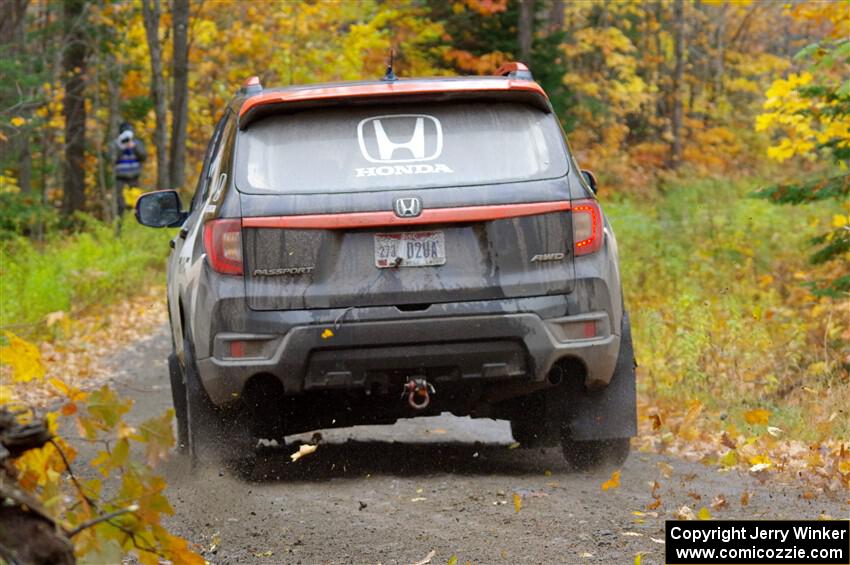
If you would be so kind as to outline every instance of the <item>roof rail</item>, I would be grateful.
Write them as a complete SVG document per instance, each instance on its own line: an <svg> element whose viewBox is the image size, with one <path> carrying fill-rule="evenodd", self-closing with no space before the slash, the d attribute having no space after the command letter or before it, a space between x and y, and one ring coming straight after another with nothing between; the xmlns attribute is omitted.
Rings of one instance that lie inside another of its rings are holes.
<svg viewBox="0 0 850 565"><path fill-rule="evenodd" d="M241 94L255 94L261 92L263 89L262 85L258 76L252 76L244 82L240 91Z"/></svg>
<svg viewBox="0 0 850 565"><path fill-rule="evenodd" d="M529 68L524 64L520 62L509 62L500 66L496 72L496 75L514 79L525 80L533 80L532 74Z"/></svg>

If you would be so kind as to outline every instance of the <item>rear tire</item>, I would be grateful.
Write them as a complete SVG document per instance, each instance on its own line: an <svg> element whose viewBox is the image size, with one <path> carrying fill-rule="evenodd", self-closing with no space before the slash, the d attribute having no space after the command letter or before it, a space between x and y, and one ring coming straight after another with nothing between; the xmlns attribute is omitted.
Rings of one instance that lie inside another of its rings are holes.
<svg viewBox="0 0 850 565"><path fill-rule="evenodd" d="M187 397L186 388L183 370L175 353L171 353L168 358L169 375L177 429L177 436L176 438L178 451L185 452L188 448L189 438L187 412Z"/></svg>
<svg viewBox="0 0 850 565"><path fill-rule="evenodd" d="M621 325L621 340L617 363L609 386L623 386L630 383L631 388L626 387L621 394L628 394L628 402L614 402L606 405L597 395L595 402L599 402L606 412L606 418L617 418L620 424L608 433L614 436L621 435L634 435L636 427L634 380L635 361L628 313L624 310ZM564 457L569 465L578 470L585 470L603 466L622 466L628 458L630 451L630 437L613 437L601 439L577 440L572 437L570 425L564 425L561 429L560 439ZM593 411L590 416L584 415L583 426L594 425ZM588 394L590 400L590 395L581 387L573 394Z"/></svg>
<svg viewBox="0 0 850 565"><path fill-rule="evenodd" d="M561 441L564 458L571 467L577 470L588 470L599 467L606 466L620 467L624 464L630 454L630 438L617 438L600 440L577 441L570 438L567 432L563 433Z"/></svg>
<svg viewBox="0 0 850 565"><path fill-rule="evenodd" d="M514 400L510 421L512 435L521 448L529 448L552 447L557 445L559 437L558 433L562 419L558 413L547 408L547 395L552 394L551 391L542 391Z"/></svg>
<svg viewBox="0 0 850 565"><path fill-rule="evenodd" d="M522 448L538 447L539 443L538 433L541 427L538 422L534 422L527 418L515 418L510 420L510 426L512 435L515 441L519 443Z"/></svg>
<svg viewBox="0 0 850 565"><path fill-rule="evenodd" d="M515 441L519 443L521 448L531 448L552 447L557 445L557 435L553 436L548 429L548 422L531 417L521 417L510 419L511 432Z"/></svg>
<svg viewBox="0 0 850 565"><path fill-rule="evenodd" d="M194 348L190 340L185 339L183 344L184 358L184 364L183 368L185 381L187 426L187 438L188 452L194 465L200 461L208 448L212 447L221 432L215 407L211 402L203 388L194 358Z"/></svg>
<svg viewBox="0 0 850 565"><path fill-rule="evenodd" d="M246 410L221 410L214 405L203 387L194 358L194 347L187 338L184 342L184 367L186 398L187 442L188 450L193 466L207 462L222 464L229 471L244 479L249 479L257 460L256 449L256 442L251 431L251 423Z"/></svg>

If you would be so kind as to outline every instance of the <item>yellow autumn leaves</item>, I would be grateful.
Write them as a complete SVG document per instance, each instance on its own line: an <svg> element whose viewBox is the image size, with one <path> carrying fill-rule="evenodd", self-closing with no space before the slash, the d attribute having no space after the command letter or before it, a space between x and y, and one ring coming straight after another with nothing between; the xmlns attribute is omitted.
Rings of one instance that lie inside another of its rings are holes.
<svg viewBox="0 0 850 565"><path fill-rule="evenodd" d="M0 364L11 366L13 382L27 382L37 379L43 379L46 374L46 370L41 360L41 356L37 346L8 331L2 333L8 341L8 345L0 347ZM0 403L2 400L2 394L0 394Z"/></svg>
<svg viewBox="0 0 850 565"><path fill-rule="evenodd" d="M776 80L768 90L764 108L768 111L758 116L756 122L756 131L762 132L780 130L785 136L778 143L768 148L768 157L781 162L796 156L811 157L818 146L830 142L836 142L843 146L850 146L850 121L838 118L832 118L828 109L837 105L838 101L815 100L801 95L801 89L813 83L813 75L807 72L798 74L792 73L788 78Z"/></svg>
<svg viewBox="0 0 850 565"><path fill-rule="evenodd" d="M850 43L847 39L850 28L850 14L841 2L820 2L816 3L802 3L793 8L788 7L788 12L794 19L822 24L829 23L831 41L812 44L799 53L797 58L808 59L808 70L775 80L767 91L763 107L765 111L756 118L756 131L784 134L780 141L768 149L768 157L780 162L799 155L813 160L819 147L829 145L834 150L850 147L850 119L842 108L850 91L850 82L847 78L850 67Z"/></svg>
<svg viewBox="0 0 850 565"><path fill-rule="evenodd" d="M603 483L602 482L601 489L605 491L618 488L620 485L621 471L617 470L612 473L610 478Z"/></svg>
<svg viewBox="0 0 850 565"><path fill-rule="evenodd" d="M767 410L762 408L758 408L747 412L743 415L746 422L751 425L766 424L768 423L771 413Z"/></svg>
<svg viewBox="0 0 850 565"><path fill-rule="evenodd" d="M564 47L572 56L600 56L603 62L604 69L600 69L589 76L587 72L569 72L563 76L563 82L577 92L589 97L606 100L617 113L637 112L642 104L650 100L650 88L639 74L639 62L635 55L636 47L623 31L615 27L599 29L590 27L575 31L573 42Z"/></svg>
<svg viewBox="0 0 850 565"><path fill-rule="evenodd" d="M144 192L144 190L136 187L130 188L123 188L123 195L127 206L131 208L135 207L135 203L141 196Z"/></svg>
<svg viewBox="0 0 850 565"><path fill-rule="evenodd" d="M521 510L522 506L522 499L521 495L517 493L513 493L512 497L515 513L517 513Z"/></svg>
<svg viewBox="0 0 850 565"><path fill-rule="evenodd" d="M165 494L166 481L155 473L153 465L164 458L175 445L172 429L173 410L169 409L162 414L132 426L124 420L132 405L132 400L121 397L106 385L86 393L58 379L49 379L64 401L60 414L69 418L63 428L72 425L89 442L107 445L88 461L78 460L76 450L58 435L57 412L48 413L46 417L48 428L54 436L50 443L41 448L30 450L14 460L20 487L36 496L43 504L47 512L71 530L105 513L119 509L131 515L118 526L110 521L81 531L73 539L76 553L90 562L104 561L102 546L112 544L118 552L131 553L142 563L154 565L165 559L172 563L198 565L205 561L191 550L186 540L170 534L161 524L161 517L174 512ZM17 356L19 366L31 372L32 346L17 337L7 349ZM68 462L85 465L89 472L70 482ZM133 460L132 441L144 448L146 466ZM104 493L103 482L107 477L121 485L110 494ZM144 547L136 545L131 541L138 538L147 540Z"/></svg>

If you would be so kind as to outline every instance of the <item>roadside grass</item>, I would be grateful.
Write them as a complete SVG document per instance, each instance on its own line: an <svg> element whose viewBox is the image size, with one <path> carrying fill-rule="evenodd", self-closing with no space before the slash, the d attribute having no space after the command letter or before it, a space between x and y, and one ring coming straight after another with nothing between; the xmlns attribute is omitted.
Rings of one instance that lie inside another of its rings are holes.
<svg viewBox="0 0 850 565"><path fill-rule="evenodd" d="M175 230L156 230L140 226L130 217L125 220L120 236L115 236L112 226L87 218L81 231L72 235L57 234L44 243L36 244L24 238L3 242L0 248L0 327L29 339L41 339L52 337L47 322L48 314L62 312L60 316L75 317L95 307L108 306L123 298L144 293L150 285L164 285L164 273L169 241Z"/></svg>
<svg viewBox="0 0 850 565"><path fill-rule="evenodd" d="M620 199L605 204L618 238L626 301L632 321L642 398L661 413L686 413L696 400L705 408L709 427L763 433L768 424L785 437L809 442L850 437L850 382L845 364L849 356L850 301L815 298L803 284L816 274L807 259L812 250L806 243L832 215L830 203L783 207L745 197L751 191L770 182L753 179L743 181L700 180L672 185L650 200ZM750 413L758 408L770 411L769 422L761 422Z"/></svg>

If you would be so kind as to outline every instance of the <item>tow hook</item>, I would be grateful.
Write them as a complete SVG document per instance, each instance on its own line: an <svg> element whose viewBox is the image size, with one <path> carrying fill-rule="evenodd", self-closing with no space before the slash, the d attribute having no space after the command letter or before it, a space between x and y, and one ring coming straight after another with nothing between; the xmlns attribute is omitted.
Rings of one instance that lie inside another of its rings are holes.
<svg viewBox="0 0 850 565"><path fill-rule="evenodd" d="M436 392L434 387L423 378L414 378L408 380L405 385L401 397L407 396L408 403L414 410L421 410L426 408L430 403L430 395ZM416 400L421 397L421 400Z"/></svg>

